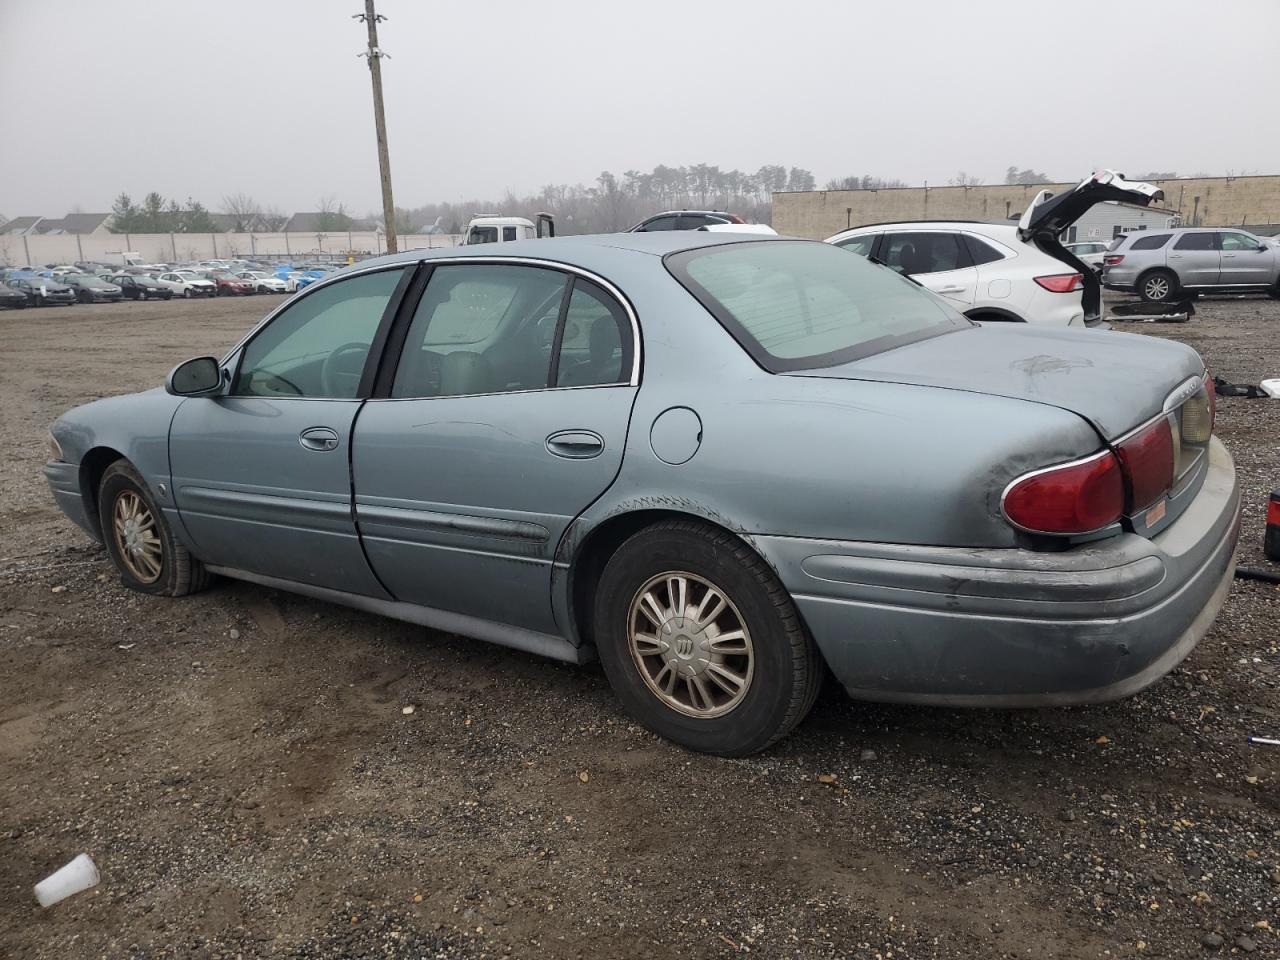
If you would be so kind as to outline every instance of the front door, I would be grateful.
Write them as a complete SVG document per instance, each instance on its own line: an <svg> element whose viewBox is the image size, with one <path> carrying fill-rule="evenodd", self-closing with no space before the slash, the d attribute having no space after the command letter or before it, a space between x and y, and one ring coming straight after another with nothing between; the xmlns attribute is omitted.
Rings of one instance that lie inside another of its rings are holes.
<svg viewBox="0 0 1280 960"><path fill-rule="evenodd" d="M1262 286L1274 283L1276 251L1252 236L1244 233L1224 231L1218 234L1220 250L1220 274L1218 282L1223 285L1248 285Z"/></svg>
<svg viewBox="0 0 1280 960"><path fill-rule="evenodd" d="M976 299L977 269L971 264L967 251L961 246L958 235L952 233L923 231L919 232L897 232L886 234L876 256L889 267L914 279L928 289L950 300L962 309L973 305Z"/></svg>
<svg viewBox="0 0 1280 960"><path fill-rule="evenodd" d="M1211 230L1181 234L1167 253L1167 265L1177 273L1181 286L1211 286L1219 283L1220 255L1217 246L1217 235Z"/></svg>
<svg viewBox="0 0 1280 960"><path fill-rule="evenodd" d="M298 297L253 336L239 352L229 390L225 396L188 398L179 406L171 426L169 447L174 499L197 556L207 563L370 596L386 597L364 558L353 519L349 461L351 430L362 402L366 362L404 272L402 267L337 280Z"/></svg>
<svg viewBox="0 0 1280 960"><path fill-rule="evenodd" d="M551 566L557 544L570 522L609 487L619 470L635 393L635 335L632 320L616 298L585 278L537 266L472 263L437 265L404 333L403 347L393 376L365 406L354 429L353 468L357 519L370 563L396 599L545 632L557 630L551 610Z"/></svg>

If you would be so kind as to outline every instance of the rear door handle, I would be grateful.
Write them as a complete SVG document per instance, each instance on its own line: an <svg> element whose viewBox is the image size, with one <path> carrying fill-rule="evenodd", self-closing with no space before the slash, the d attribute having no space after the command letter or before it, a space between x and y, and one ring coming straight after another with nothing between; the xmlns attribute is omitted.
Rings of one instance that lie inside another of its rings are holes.
<svg viewBox="0 0 1280 960"><path fill-rule="evenodd" d="M554 433L546 438L546 449L555 456L567 459L590 459L600 455L605 449L604 439L593 431L577 430L566 430Z"/></svg>
<svg viewBox="0 0 1280 960"><path fill-rule="evenodd" d="M330 428L321 426L306 428L299 435L299 444L306 449L319 452L333 451L339 447L339 438L337 432Z"/></svg>

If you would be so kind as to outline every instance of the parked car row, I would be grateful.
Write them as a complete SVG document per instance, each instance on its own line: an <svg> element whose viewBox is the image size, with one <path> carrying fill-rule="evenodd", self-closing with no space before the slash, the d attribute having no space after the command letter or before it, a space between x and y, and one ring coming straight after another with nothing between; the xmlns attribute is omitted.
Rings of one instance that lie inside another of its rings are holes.
<svg viewBox="0 0 1280 960"><path fill-rule="evenodd" d="M90 262L42 267L0 268L0 309L91 303L118 302L125 299L146 300L263 294L291 294L328 275L343 265L309 261L298 266L266 264L242 260L206 260L185 264L133 264L123 267Z"/></svg>

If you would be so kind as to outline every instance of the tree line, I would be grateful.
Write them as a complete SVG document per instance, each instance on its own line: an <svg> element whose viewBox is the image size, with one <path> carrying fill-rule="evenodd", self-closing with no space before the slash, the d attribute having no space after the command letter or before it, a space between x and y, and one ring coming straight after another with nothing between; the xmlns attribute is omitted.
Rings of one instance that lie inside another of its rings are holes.
<svg viewBox="0 0 1280 960"><path fill-rule="evenodd" d="M206 233L218 230L207 209L197 201L189 198L183 206L174 200L166 200L157 192L148 193L140 204L135 204L127 193L122 192L117 197L113 205L110 231L117 233Z"/></svg>

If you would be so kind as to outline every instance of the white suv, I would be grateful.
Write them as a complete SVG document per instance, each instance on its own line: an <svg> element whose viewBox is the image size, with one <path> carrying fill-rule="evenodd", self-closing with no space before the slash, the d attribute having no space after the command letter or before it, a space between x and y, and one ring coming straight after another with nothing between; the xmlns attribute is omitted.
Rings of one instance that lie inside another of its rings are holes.
<svg viewBox="0 0 1280 960"><path fill-rule="evenodd" d="M885 224L856 228L831 237L826 241L878 262L908 276L953 303L972 320L1011 321L1056 326L1084 326L1085 316L1081 298L1083 274L1019 239L1017 225L938 221Z"/></svg>
<svg viewBox="0 0 1280 960"><path fill-rule="evenodd" d="M1094 326L1101 323L1101 285L1093 269L1060 243L1061 234L1095 204L1112 199L1144 207L1164 195L1154 185L1126 180L1121 174L1103 170L1057 196L1041 190L1017 224L958 221L903 222L861 226L837 233L826 241L873 260L906 275L950 301L973 320L1026 322L1051 326Z"/></svg>

